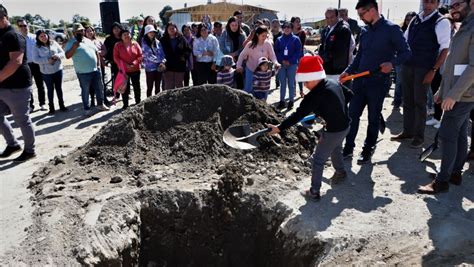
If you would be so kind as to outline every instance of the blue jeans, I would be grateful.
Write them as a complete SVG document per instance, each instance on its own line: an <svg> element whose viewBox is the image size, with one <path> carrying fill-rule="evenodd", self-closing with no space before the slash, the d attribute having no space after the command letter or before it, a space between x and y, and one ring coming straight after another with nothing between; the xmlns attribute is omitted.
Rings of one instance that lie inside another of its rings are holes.
<svg viewBox="0 0 474 267"><path fill-rule="evenodd" d="M286 66L282 65L278 73L280 82L280 102L284 102L286 97L286 88L288 84L289 92L289 98L291 102L294 102L295 92L295 86L296 82L295 77L297 68L297 64L291 64L293 65Z"/></svg>
<svg viewBox="0 0 474 267"><path fill-rule="evenodd" d="M252 93L253 91L253 71L252 71L246 67L245 66L245 70L244 87L244 91L248 93Z"/></svg>
<svg viewBox="0 0 474 267"><path fill-rule="evenodd" d="M396 76L396 81L394 97L393 104L395 106L400 106L402 103L402 84L401 69L401 65L397 65L399 66L395 66Z"/></svg>
<svg viewBox="0 0 474 267"><path fill-rule="evenodd" d="M50 108L55 106L54 105L54 92L55 90L58 98L59 105L60 107L64 107L63 93L62 88L63 74L63 70L60 70L53 74L43 74L43 79L47 87L47 94Z"/></svg>
<svg viewBox="0 0 474 267"><path fill-rule="evenodd" d="M86 110L90 109L89 100L89 88L92 87L95 93L97 98L97 102L98 106L103 105L103 86L101 78L101 74L100 70L88 73L76 73L80 84L81 90L81 95L84 109Z"/></svg>
<svg viewBox="0 0 474 267"><path fill-rule="evenodd" d="M384 99L389 89L389 82L388 78L376 77L378 78L361 78L358 80L354 81L353 89L354 95L349 105L349 114L351 121L350 130L346 138L345 148L353 149L355 146L355 139L357 135L359 126L360 118L366 106L368 107L368 122L367 133L364 145L364 150L369 150L374 149L377 141L380 124L380 118L383 105Z"/></svg>
<svg viewBox="0 0 474 267"><path fill-rule="evenodd" d="M451 174L461 172L466 159L468 146L467 141L467 132L469 121L470 113L474 108L474 103L468 102L457 102L452 110L444 112L439 130L439 138L441 151L442 155L441 160L441 166L440 171L437 176L437 180L445 182L448 182Z"/></svg>

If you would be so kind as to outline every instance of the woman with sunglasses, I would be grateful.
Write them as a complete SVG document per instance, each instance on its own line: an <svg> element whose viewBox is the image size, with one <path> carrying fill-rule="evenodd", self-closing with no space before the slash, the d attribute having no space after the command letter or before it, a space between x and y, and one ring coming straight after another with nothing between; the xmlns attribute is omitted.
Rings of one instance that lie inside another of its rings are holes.
<svg viewBox="0 0 474 267"><path fill-rule="evenodd" d="M63 66L62 61L65 57L65 53L59 44L53 40L51 40L45 30L38 30L36 33L36 45L33 50L33 61L39 65L42 76L47 88L47 93L49 105L49 114L55 114L54 99L54 92L56 91L59 106L61 111L68 111L64 104L62 87L63 75Z"/></svg>
<svg viewBox="0 0 474 267"><path fill-rule="evenodd" d="M219 43L216 37L211 34L209 34L209 30L207 24L202 23L198 25L198 29L195 40L193 46L193 53L196 58L194 65L196 73L197 81L195 85L201 85L207 83L211 84L215 84L216 80L217 74L215 70L216 66L216 62L219 52L220 52Z"/></svg>

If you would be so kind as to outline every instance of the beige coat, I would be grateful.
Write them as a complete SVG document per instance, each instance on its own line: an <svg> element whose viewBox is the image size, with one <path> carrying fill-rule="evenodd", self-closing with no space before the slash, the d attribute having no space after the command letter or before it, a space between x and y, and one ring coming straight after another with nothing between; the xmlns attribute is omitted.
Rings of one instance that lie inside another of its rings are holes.
<svg viewBox="0 0 474 267"><path fill-rule="evenodd" d="M474 102L474 12L471 12L469 16L463 22L458 32L453 37L450 44L448 56L445 63L442 78L443 78L440 89L437 94L442 100L447 97L451 97L457 102ZM461 75L454 75L455 65L462 66L467 66Z"/></svg>

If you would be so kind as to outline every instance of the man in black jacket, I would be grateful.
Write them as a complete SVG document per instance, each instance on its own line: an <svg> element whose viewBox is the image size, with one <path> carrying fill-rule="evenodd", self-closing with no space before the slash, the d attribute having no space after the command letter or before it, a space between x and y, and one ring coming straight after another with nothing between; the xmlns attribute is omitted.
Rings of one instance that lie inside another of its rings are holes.
<svg viewBox="0 0 474 267"><path fill-rule="evenodd" d="M340 74L346 69L350 62L351 47L351 43L354 43L353 37L348 25L345 21L338 19L338 10L335 8L328 8L325 13L327 25L323 30L321 36L321 45L319 49L319 54L324 61L323 65L327 75L328 79L338 80Z"/></svg>

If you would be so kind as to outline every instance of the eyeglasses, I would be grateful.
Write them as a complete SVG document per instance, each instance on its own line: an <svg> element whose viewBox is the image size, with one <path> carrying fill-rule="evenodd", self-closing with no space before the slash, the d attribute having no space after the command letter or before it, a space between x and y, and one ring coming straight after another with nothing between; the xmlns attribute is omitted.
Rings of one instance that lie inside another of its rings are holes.
<svg viewBox="0 0 474 267"><path fill-rule="evenodd" d="M363 18L364 15L368 12L369 12L370 9L365 9L363 12L359 13L358 14L359 17L362 18Z"/></svg>
<svg viewBox="0 0 474 267"><path fill-rule="evenodd" d="M424 3L433 3L431 4L437 3L437 0L423 0Z"/></svg>
<svg viewBox="0 0 474 267"><path fill-rule="evenodd" d="M460 7L462 3L466 3L466 1L462 1L455 3L447 7L450 9L458 9Z"/></svg>
<svg viewBox="0 0 474 267"><path fill-rule="evenodd" d="M26 28L28 26L26 25L18 25L18 27L22 28Z"/></svg>

